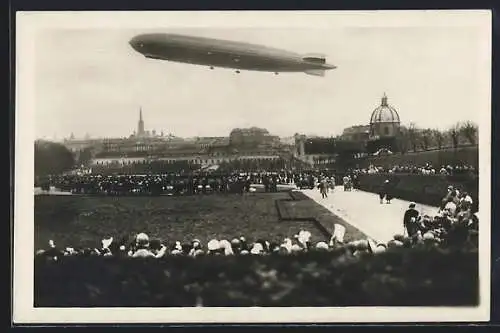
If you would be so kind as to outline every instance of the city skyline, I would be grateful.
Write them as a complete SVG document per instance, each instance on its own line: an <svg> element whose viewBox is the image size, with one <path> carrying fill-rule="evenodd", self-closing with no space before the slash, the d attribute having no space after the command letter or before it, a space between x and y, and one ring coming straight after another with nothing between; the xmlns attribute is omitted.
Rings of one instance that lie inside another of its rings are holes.
<svg viewBox="0 0 500 333"><path fill-rule="evenodd" d="M109 136L92 136L91 133L87 132L83 135L77 136L72 132L68 135L61 137L54 135L51 137L44 136L35 138L38 140L54 140L58 141L63 140L78 140L101 139L126 139L136 137L176 137L175 133L161 129L153 128L148 128L145 124L143 116L142 107L140 107L138 120L134 129L129 133L124 135L111 137ZM301 133L297 132L287 136L278 136L283 139L293 137L297 134L304 135L308 137L335 137L343 134L344 130L362 127L371 126L368 122L367 124L357 124L351 125L343 129L342 132L335 135L318 135L314 133ZM201 136L201 137L228 137L230 133L224 134L213 136ZM190 137L178 137L186 139L198 137L200 136L188 136ZM245 128L256 128L254 127L263 128L255 125L252 125ZM456 124L464 123L462 122L456 122ZM468 122L470 120L465 120L464 122Z"/></svg>
<svg viewBox="0 0 500 333"><path fill-rule="evenodd" d="M167 29L175 33L250 42L300 53L321 53L338 68L328 72L325 77L313 77L300 73L266 73L243 71L239 74L227 69L218 69L147 59L131 49L127 42L132 36L145 31L168 31L164 28L152 29L63 29L41 30L35 41L35 131L38 138L64 138L73 133L77 137L120 137L129 136L136 127L138 110L142 107L147 129L168 132L180 137L225 136L234 128L261 127L280 137L288 137L296 133L331 137L341 134L343 129L355 125L367 125L372 111L379 105L382 95L386 92L390 104L400 113L402 126L413 122L419 127L446 129L458 121L480 122L479 113L474 111L484 100L483 66L487 65L488 55L484 54L482 30L473 26L445 26L371 27L297 28L247 28Z"/></svg>

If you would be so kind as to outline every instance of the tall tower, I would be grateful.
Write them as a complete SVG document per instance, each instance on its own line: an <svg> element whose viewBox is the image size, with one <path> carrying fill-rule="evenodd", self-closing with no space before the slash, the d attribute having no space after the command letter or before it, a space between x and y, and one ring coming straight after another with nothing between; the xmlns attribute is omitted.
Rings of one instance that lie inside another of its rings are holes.
<svg viewBox="0 0 500 333"><path fill-rule="evenodd" d="M138 126L137 136L139 137L143 137L145 134L144 128L144 124L142 114L142 106L140 109L140 112Z"/></svg>

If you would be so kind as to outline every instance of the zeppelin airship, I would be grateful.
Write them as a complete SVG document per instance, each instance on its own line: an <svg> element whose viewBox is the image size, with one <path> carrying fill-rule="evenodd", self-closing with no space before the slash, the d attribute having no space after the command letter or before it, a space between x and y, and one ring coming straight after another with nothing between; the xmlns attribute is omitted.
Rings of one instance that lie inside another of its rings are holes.
<svg viewBox="0 0 500 333"><path fill-rule="evenodd" d="M207 66L211 69L218 67L235 69L237 74L242 70L272 72L276 74L283 72L303 72L310 75L324 76L326 70L333 69L337 66L327 64L324 56L316 54L301 55L296 53L265 46L241 42L164 33L152 33L135 36L129 42L132 48L147 58Z"/></svg>

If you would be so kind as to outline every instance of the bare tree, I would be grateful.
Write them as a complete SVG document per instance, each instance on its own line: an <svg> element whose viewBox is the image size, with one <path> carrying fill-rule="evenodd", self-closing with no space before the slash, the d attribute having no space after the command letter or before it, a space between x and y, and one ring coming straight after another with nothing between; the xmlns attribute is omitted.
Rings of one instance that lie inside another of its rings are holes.
<svg viewBox="0 0 500 333"><path fill-rule="evenodd" d="M438 148L438 149L442 149L445 139L445 135L442 131L438 129L434 129L433 131L432 129L432 134Z"/></svg>
<svg viewBox="0 0 500 333"><path fill-rule="evenodd" d="M460 137L460 124L458 123L454 125L449 129L449 134L451 138L453 147L455 150L458 146Z"/></svg>
<svg viewBox="0 0 500 333"><path fill-rule="evenodd" d="M416 152L419 141L418 129L416 127L414 123L410 123L410 124L407 130L409 142L414 152Z"/></svg>
<svg viewBox="0 0 500 333"><path fill-rule="evenodd" d="M432 139L432 131L429 129L425 129L420 132L420 138L421 138L420 142L421 146L424 150L428 150Z"/></svg>
<svg viewBox="0 0 500 333"><path fill-rule="evenodd" d="M475 143L476 145L478 129L477 125L469 121L465 121L460 127L460 131L459 129L460 134L468 140L470 144L474 145Z"/></svg>
<svg viewBox="0 0 500 333"><path fill-rule="evenodd" d="M408 151L409 145L409 139L407 127L401 126L397 134L397 143L399 150L402 154L404 154Z"/></svg>

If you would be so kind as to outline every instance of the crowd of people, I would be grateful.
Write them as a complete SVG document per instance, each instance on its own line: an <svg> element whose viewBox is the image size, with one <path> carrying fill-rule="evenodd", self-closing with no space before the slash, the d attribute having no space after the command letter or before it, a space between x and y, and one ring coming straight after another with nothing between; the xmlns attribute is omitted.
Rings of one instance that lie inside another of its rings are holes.
<svg viewBox="0 0 500 333"><path fill-rule="evenodd" d="M326 173L317 171L303 172L291 172L283 171L281 172L244 173L220 174L209 173L195 175L173 174L119 175L86 174L78 175L66 175L47 178L38 182L43 190L48 190L53 187L65 192L76 194L113 195L179 195L221 193L240 193L252 191L252 185L262 185L265 192L278 192L278 185L295 185L300 188L308 187L312 188L319 177L326 175Z"/></svg>
<svg viewBox="0 0 500 333"><path fill-rule="evenodd" d="M477 174L477 169L470 165L442 165L439 167L434 167L431 162L424 165L419 166L415 165L395 165L390 167L386 167L371 165L367 168L360 168L353 170L355 173L362 174L375 174L379 173L404 174L411 174L434 175L443 175L447 176L454 175L460 175Z"/></svg>
<svg viewBox="0 0 500 333"><path fill-rule="evenodd" d="M465 191L449 186L446 196L443 198L437 214L433 217L426 215L421 216L415 208L415 203L411 203L408 210L405 213L403 221L406 232L409 237L417 237L426 230L432 229L438 234L445 233L452 228L459 229L464 229L461 231L472 230L477 234L479 221L477 212L473 210L473 200L469 194Z"/></svg>
<svg viewBox="0 0 500 333"><path fill-rule="evenodd" d="M191 256L195 257L205 255L254 255L289 254L320 251L332 252L350 257L357 257L367 254L379 254L394 248L408 248L418 246L477 246L478 216L472 209L473 200L467 192L450 186L435 216L422 215L415 209L416 204L412 203L404 214L403 223L405 233L396 235L388 243L378 243L368 238L344 243L345 227L337 223L332 238L312 243L310 231L302 230L296 235L280 240L270 240L260 239L249 242L244 235L230 239L213 239L204 244L197 238L188 243L172 240L151 239L146 233L140 233L131 239L116 240L112 237L106 237L95 248L66 247L61 249L51 239L46 249L37 250L36 256L55 260L67 256L106 256L134 258L160 258L173 255ZM276 172L212 174L177 174L121 175L100 175L90 174L50 177L41 181L42 188L53 186L64 191L86 194L122 195L145 194L170 194L175 195L220 192L240 192L251 191L252 185L262 184L266 192L275 192L279 184L295 185L300 188L307 187L319 189L325 198L329 190L335 187L337 175L331 172L319 171L296 172L282 171ZM356 186L358 174L379 172L406 173L453 174L458 167L443 167L436 171L430 163L422 167L410 166L395 166L387 170L372 166L367 169L355 169L340 177L340 182L344 184L344 191ZM460 170L475 171L467 167ZM385 199L390 202L391 198L387 195Z"/></svg>
<svg viewBox="0 0 500 333"><path fill-rule="evenodd" d="M203 172L206 168L215 169L223 173L246 172L253 172L257 173L266 172L280 172L280 170L286 170L307 168L307 164L296 158L260 158L258 154L253 158L238 158L237 153L232 160L221 161L217 156L208 157L204 160L196 160L189 162L186 160L179 160L175 161L158 159L146 157L142 159L132 160L126 158L107 161L103 159L96 161L91 166L92 172L107 175L116 173L129 174L141 174L150 173L154 174L165 173L186 173ZM275 155L275 153L270 154Z"/></svg>
<svg viewBox="0 0 500 333"><path fill-rule="evenodd" d="M339 251L344 254L356 257L363 254L373 254L382 253L391 248L409 247L418 246L425 244L435 246L461 246L467 244L477 247L477 237L479 225L478 214L472 210L473 201L468 192L449 186L447 194L443 199L436 216L422 215L415 208L417 204L411 203L403 218L404 234L395 235L393 240L386 243L377 243L370 239L362 239L344 243L345 227L339 224L335 225L333 234L329 240L320 241L314 244L311 241L311 233L306 230L302 230L293 237L278 241L272 241L260 239L250 243L244 236L234 238L230 241L226 239L213 239L204 244L196 238L190 243L183 244L179 241L166 242L159 239L150 239L146 233L140 233L131 241L124 239L117 241L110 237L103 239L100 245L94 248L79 248L67 247L60 250L51 239L47 249L39 250L35 255L57 260L62 256L113 256L137 258L159 258L169 255L183 255L196 257L202 255L244 255L289 254L313 251ZM328 186L330 177L320 176L318 186L323 193ZM285 180L289 178L279 178Z"/></svg>
<svg viewBox="0 0 500 333"><path fill-rule="evenodd" d="M302 229L298 234L280 241L259 239L252 242L248 241L244 236L236 237L231 240L223 239L212 239L205 244L196 239L189 243L183 243L176 241L167 242L158 238L152 239L145 233L138 233L132 241L126 239L116 240L111 237L104 238L99 245L94 248L82 248L72 247L58 248L54 242L50 240L47 248L36 251L36 256L56 261L65 256L109 256L127 258L161 258L167 256L187 256L196 257L204 255L269 255L273 254L286 255L308 252L332 252L350 257L357 257L368 254L380 254L394 248L409 248L417 246L461 247L466 246L477 247L478 223L478 214L466 213L465 207L458 212L453 212L449 207L445 207L435 216L422 216L415 209L415 205L411 204L409 210L405 213L404 222L406 233L395 235L393 239L386 243L378 243L369 238L344 243L345 227L339 224L335 225L335 231L329 240L320 241L315 243L311 242L311 232Z"/></svg>

